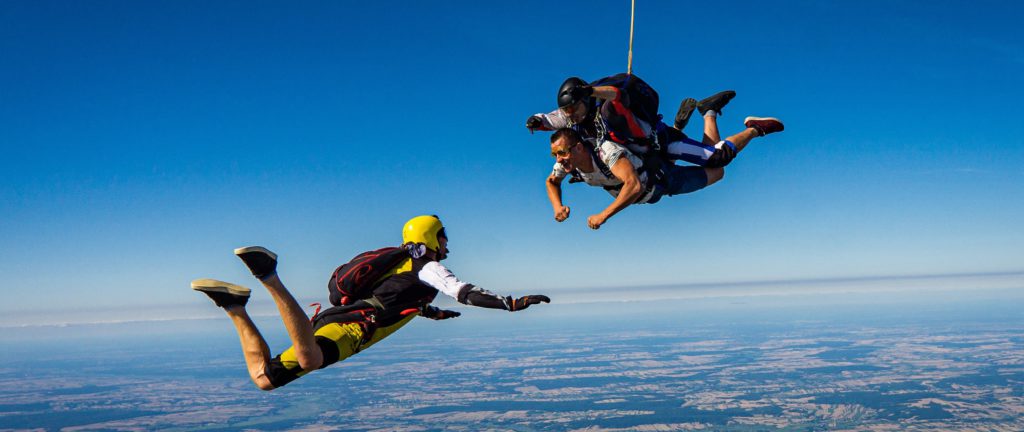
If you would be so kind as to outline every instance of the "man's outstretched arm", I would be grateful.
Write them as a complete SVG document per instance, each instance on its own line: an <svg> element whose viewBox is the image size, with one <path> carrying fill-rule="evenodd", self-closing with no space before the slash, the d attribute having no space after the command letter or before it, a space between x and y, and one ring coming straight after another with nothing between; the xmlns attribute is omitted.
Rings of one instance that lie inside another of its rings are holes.
<svg viewBox="0 0 1024 432"><path fill-rule="evenodd" d="M575 87L572 91L572 97L577 100L583 99L589 97L593 97L599 99L617 101L624 95L617 87L611 86L597 86L595 87L587 85Z"/></svg>
<svg viewBox="0 0 1024 432"><path fill-rule="evenodd" d="M529 117L526 122L526 127L532 132L537 130L546 131L552 131L568 127L568 121L564 114L561 113L559 109L546 114L542 113L535 114Z"/></svg>
<svg viewBox="0 0 1024 432"><path fill-rule="evenodd" d="M596 98L606 100L619 100L623 93L617 88L613 86L598 86L593 88L593 96Z"/></svg>
<svg viewBox="0 0 1024 432"><path fill-rule="evenodd" d="M589 228L598 229L603 224L612 216L633 203L638 199L643 191L642 185L634 167L625 157L620 157L610 169L615 176L623 181L623 185L615 199L607 208L600 213L589 217L588 222Z"/></svg>
<svg viewBox="0 0 1024 432"><path fill-rule="evenodd" d="M496 294L485 289L469 284L460 291L458 301L463 304L487 308L507 310L513 312L525 309L534 304L545 303L550 303L550 298L543 295L529 295L514 299L510 296L503 297Z"/></svg>
<svg viewBox="0 0 1024 432"><path fill-rule="evenodd" d="M552 205L556 221L561 222L567 219L570 214L570 209L568 206L564 206L561 197L562 193L561 184L564 178L552 174L547 179L545 183L548 197Z"/></svg>
<svg viewBox="0 0 1024 432"><path fill-rule="evenodd" d="M513 312L525 309L534 304L551 302L547 296L539 295L530 295L514 299L510 296L501 296L479 287L461 281L449 270L437 261L425 264L419 273L420 280L436 288L441 292L454 298L460 303L479 307L508 310Z"/></svg>

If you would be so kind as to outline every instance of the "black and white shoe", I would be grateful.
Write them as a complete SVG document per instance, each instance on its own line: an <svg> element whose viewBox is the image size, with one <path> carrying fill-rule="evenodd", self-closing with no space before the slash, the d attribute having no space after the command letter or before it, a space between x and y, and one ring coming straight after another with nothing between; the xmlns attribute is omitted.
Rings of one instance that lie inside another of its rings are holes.
<svg viewBox="0 0 1024 432"><path fill-rule="evenodd" d="M687 125L692 113L697 106L697 101L693 98L686 98L681 103L674 120L674 128L681 131Z"/></svg>
<svg viewBox="0 0 1024 432"><path fill-rule="evenodd" d="M758 132L759 136L764 136L772 133L784 131L784 124L779 120L775 118L747 117L744 121L744 125L749 128L753 128Z"/></svg>
<svg viewBox="0 0 1024 432"><path fill-rule="evenodd" d="M277 255L264 247L256 246L238 248L234 250L234 254L238 256L245 264L256 278L261 280L272 275L276 274Z"/></svg>
<svg viewBox="0 0 1024 432"><path fill-rule="evenodd" d="M705 115L709 111L716 111L719 115L722 114L722 110L736 94L736 91L727 90L715 94L702 100L697 103L697 108L701 115Z"/></svg>
<svg viewBox="0 0 1024 432"><path fill-rule="evenodd" d="M245 287L213 279L198 279L191 282L192 289L205 293L209 297L220 307L226 307L235 305L244 306L249 299L251 290Z"/></svg>

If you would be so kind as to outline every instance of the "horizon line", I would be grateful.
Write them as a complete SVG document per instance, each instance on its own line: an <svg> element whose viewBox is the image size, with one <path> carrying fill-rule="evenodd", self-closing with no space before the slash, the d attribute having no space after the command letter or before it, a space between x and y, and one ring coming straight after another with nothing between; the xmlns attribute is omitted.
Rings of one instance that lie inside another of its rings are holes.
<svg viewBox="0 0 1024 432"><path fill-rule="evenodd" d="M1014 271L904 275L829 278L779 279L749 281L690 283L682 284L622 285L587 288L564 288L559 291L567 296L557 300L559 304L574 305L592 303L620 302L624 303L673 300L713 299L802 295L830 295L879 292L919 292L927 289L945 291L1018 289L1024 287L1024 270ZM60 322L0 322L0 329L25 328L64 327L78 325L111 325L131 323L216 319L220 314L214 312L204 313L200 315L183 313L180 309L195 306L191 303L163 305L168 314L162 316L132 317L125 315L100 319L72 319ZM879 283L888 281L909 282L968 279L973 278L983 279L1013 277L1010 284L993 284L978 287L952 286L878 286ZM278 316L272 301L262 299L250 304L250 314L253 318ZM444 297L439 301L445 306L458 308L465 306ZM741 288L766 287L785 286L785 288L766 291L749 291ZM631 288L630 297L622 299L616 291L626 288ZM103 307L78 311L104 312ZM309 301L308 296L296 297L299 302Z"/></svg>
<svg viewBox="0 0 1024 432"><path fill-rule="evenodd" d="M731 287L785 284L802 284L856 282L877 282L895 280L948 279L978 277L1024 276L1024 269L999 271L982 272L936 273L889 275L854 276L840 277L820 277L785 279L786 278L772 279L744 280L703 282L665 283L637 285L628 285L629 287L642 288L689 287L709 287L726 286ZM625 285L607 285L598 287L575 287L563 288L563 290L602 290L623 288Z"/></svg>

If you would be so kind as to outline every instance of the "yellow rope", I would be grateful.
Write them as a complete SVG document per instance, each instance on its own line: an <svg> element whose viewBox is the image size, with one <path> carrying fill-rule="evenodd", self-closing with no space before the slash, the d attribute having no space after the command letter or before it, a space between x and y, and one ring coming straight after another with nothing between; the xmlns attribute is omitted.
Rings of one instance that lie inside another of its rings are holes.
<svg viewBox="0 0 1024 432"><path fill-rule="evenodd" d="M634 29L635 5L635 0L632 0L630 29L629 48L628 56L627 73L631 75L632 57Z"/></svg>

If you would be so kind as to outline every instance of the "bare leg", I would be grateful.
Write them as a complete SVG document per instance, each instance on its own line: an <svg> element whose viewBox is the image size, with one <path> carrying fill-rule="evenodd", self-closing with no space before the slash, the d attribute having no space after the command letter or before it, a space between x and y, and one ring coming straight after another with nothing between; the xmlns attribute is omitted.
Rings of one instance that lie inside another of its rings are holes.
<svg viewBox="0 0 1024 432"><path fill-rule="evenodd" d="M731 136L726 139L731 142L735 145L737 153L743 150L748 143L754 138L760 136L757 130L753 128L748 128L743 131L737 134Z"/></svg>
<svg viewBox="0 0 1024 432"><path fill-rule="evenodd" d="M271 294L277 306L294 348L297 359L301 368L308 371L318 369L323 363L323 353L316 343L313 329L308 317L294 298L288 291L275 273L260 280Z"/></svg>
<svg viewBox="0 0 1024 432"><path fill-rule="evenodd" d="M726 90L717 93L702 100L697 103L697 109L704 118L704 131L703 144L712 146L721 141L717 123L717 116L721 114L722 110L736 94L733 90Z"/></svg>
<svg viewBox="0 0 1024 432"><path fill-rule="evenodd" d="M740 132L727 138L726 141L731 142L735 149L736 154L743 150L750 141L757 137L772 133L784 131L784 125L778 119L772 118L747 117L743 123L748 127ZM724 176L724 168L704 168L708 181L706 186L710 185L721 180ZM705 137L707 139L707 131Z"/></svg>
<svg viewBox="0 0 1024 432"><path fill-rule="evenodd" d="M707 177L707 183L705 187L709 186L721 180L724 176L724 168L721 167L717 168L705 168L705 173Z"/></svg>
<svg viewBox="0 0 1024 432"><path fill-rule="evenodd" d="M235 326L238 333L243 353L249 374L256 386L263 390L270 390L275 389L266 375L266 368L270 358L270 351L265 341L247 313L243 305L235 305L224 308Z"/></svg>
<svg viewBox="0 0 1024 432"><path fill-rule="evenodd" d="M721 141L720 135L717 123L717 116L713 115L704 115L704 129L703 144L712 146Z"/></svg>

